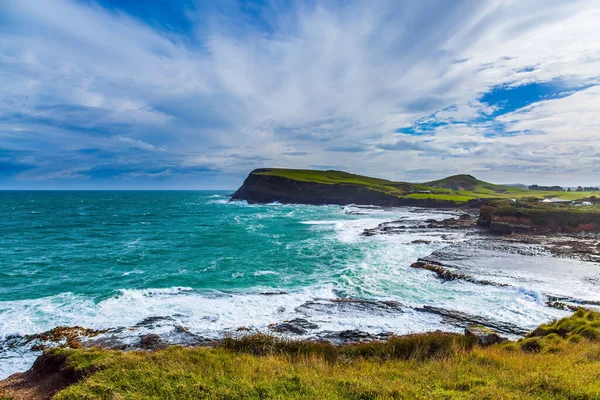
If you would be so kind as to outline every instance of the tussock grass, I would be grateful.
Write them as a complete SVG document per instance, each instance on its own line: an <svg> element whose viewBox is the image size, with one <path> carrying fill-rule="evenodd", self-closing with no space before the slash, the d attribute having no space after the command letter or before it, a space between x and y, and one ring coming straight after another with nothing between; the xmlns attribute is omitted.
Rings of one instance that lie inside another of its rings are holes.
<svg viewBox="0 0 600 400"><path fill-rule="evenodd" d="M237 338L225 338L222 347L228 350L260 356L285 355L296 357L303 356L316 356L328 361L348 360L354 358L380 359L423 360L446 357L471 350L478 340L474 337L451 333L437 332L427 333L393 337L386 341L380 342L360 343L343 346L335 346L330 343L302 340L283 339L263 334L250 335Z"/></svg>
<svg viewBox="0 0 600 400"><path fill-rule="evenodd" d="M561 338L577 342L584 338L592 341L596 341L600 342L600 313L590 310L580 309L570 316L548 324L541 325L528 335L528 338L543 338L547 340L555 341L557 338Z"/></svg>
<svg viewBox="0 0 600 400"><path fill-rule="evenodd" d="M451 356L424 360L383 359L368 357L359 357L332 362L318 355L291 356L286 354L258 356L220 348L208 349L171 348L153 353L143 352L131 352L127 353L95 350L62 350L70 357L90 352L98 362L109 359L108 363L84 380L58 393L55 398L60 400L75 399L515 399L600 399L600 345L586 341L575 344L562 340L560 352L529 353L521 351L508 351L501 347L475 348L469 352L455 353Z"/></svg>

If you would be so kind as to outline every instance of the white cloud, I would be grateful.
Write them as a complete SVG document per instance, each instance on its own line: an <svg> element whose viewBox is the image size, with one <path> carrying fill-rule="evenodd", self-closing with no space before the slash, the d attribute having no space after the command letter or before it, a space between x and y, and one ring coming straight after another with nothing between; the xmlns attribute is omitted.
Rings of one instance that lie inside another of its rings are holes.
<svg viewBox="0 0 600 400"><path fill-rule="evenodd" d="M494 110L477 99L494 86L561 79L572 84L599 80L600 48L597 39L600 3L593 1L441 1L321 3L315 7L299 5L287 10L271 10L268 33L217 15L195 15L198 34L193 40L158 30L130 16L89 3L61 0L43 2L7 0L0 7L0 81L4 94L0 101L0 113L10 126L17 124L33 132L19 141L0 132L0 147L23 146L56 154L65 148L102 146L114 151L112 141L98 138L118 137L141 150L163 149L172 164L209 163L223 171L242 175L250 168L269 165L304 167L311 165L341 165L353 171L397 179L430 178L422 171L459 172L481 171L485 178L506 165L505 180L532 179L526 168L542 164L567 166L574 174L585 174L597 154L594 145L586 146L598 133L598 92L595 87L560 99L546 100L496 120L512 131L531 131L537 135L491 137L492 123L475 120ZM434 120L454 123L436 128L426 137L399 137L394 131L437 112ZM360 145L369 148L370 152L329 152L324 149ZM399 157L395 147L408 149ZM549 179L558 172L548 169ZM474 120L470 125L455 122Z"/></svg>

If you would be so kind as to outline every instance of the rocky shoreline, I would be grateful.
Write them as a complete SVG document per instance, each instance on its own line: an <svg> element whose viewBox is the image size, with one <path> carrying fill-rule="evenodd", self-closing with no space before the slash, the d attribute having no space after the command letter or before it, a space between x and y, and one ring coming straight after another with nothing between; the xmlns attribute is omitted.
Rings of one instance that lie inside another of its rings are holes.
<svg viewBox="0 0 600 400"><path fill-rule="evenodd" d="M537 256L541 250L554 257L567 260L571 259L595 263L600 262L600 237L592 234L534 235L516 234L500 236L490 236L476 224L477 219L475 213L465 213L459 216L440 220L428 219L421 225L406 226L402 220L387 222L365 230L362 236L395 235L417 230L427 231L434 229L460 229L471 235L472 239L460 244L451 245L415 261L411 266L432 273L434 278L446 282L458 280L480 285L507 287L512 286L501 276L483 280L467 274L469 264L480 260L483 256L477 254L491 249L505 251L523 256ZM30 345L32 351L39 351L55 346L76 348L83 347L96 347L121 350L152 350L174 344L188 346L214 346L222 339L206 338L189 331L187 327L173 324L174 318L167 316L156 316L142 320L134 326L95 330L79 327L58 327L50 331L34 335L8 337L2 343L2 347ZM433 306L411 308L394 301L380 301L346 298L310 300L295 309L301 314L311 310L360 311L384 315L391 313L415 312L439 315L461 329L466 329L471 325L476 324L514 336L524 335L526 329L501 322ZM301 336L316 340L326 340L339 345L363 341L383 340L393 333L372 334L355 330L334 332L318 330L319 326L304 317L271 324L268 328L272 334ZM554 293L543 293L549 307L568 309L600 305L600 302ZM172 326L172 331L161 335L153 333L139 335L140 331L151 330L164 326ZM257 332L250 328L238 327L227 335L240 335ZM284 291L259 293L265 296L287 295Z"/></svg>

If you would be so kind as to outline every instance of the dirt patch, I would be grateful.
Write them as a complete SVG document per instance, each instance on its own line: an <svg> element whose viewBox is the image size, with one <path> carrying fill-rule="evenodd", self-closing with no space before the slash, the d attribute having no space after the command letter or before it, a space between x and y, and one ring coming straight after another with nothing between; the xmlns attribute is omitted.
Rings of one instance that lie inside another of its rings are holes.
<svg viewBox="0 0 600 400"><path fill-rule="evenodd" d="M77 381L78 377L66 368L66 355L56 355L49 353L43 353L35 362L31 369L26 372L14 374L0 382L0 397L6 397L13 400L49 400L59 391Z"/></svg>

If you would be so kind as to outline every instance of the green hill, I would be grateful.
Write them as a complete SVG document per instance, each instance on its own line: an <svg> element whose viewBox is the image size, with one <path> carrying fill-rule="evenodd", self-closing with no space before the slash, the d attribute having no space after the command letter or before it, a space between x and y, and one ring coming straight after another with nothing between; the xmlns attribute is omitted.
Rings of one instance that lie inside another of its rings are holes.
<svg viewBox="0 0 600 400"><path fill-rule="evenodd" d="M502 186L479 180L471 175L463 174L452 176L438 180L424 183L424 185L434 188L442 188L454 190L458 190L475 192L486 193L492 192L497 193L505 193L515 188L507 186Z"/></svg>

